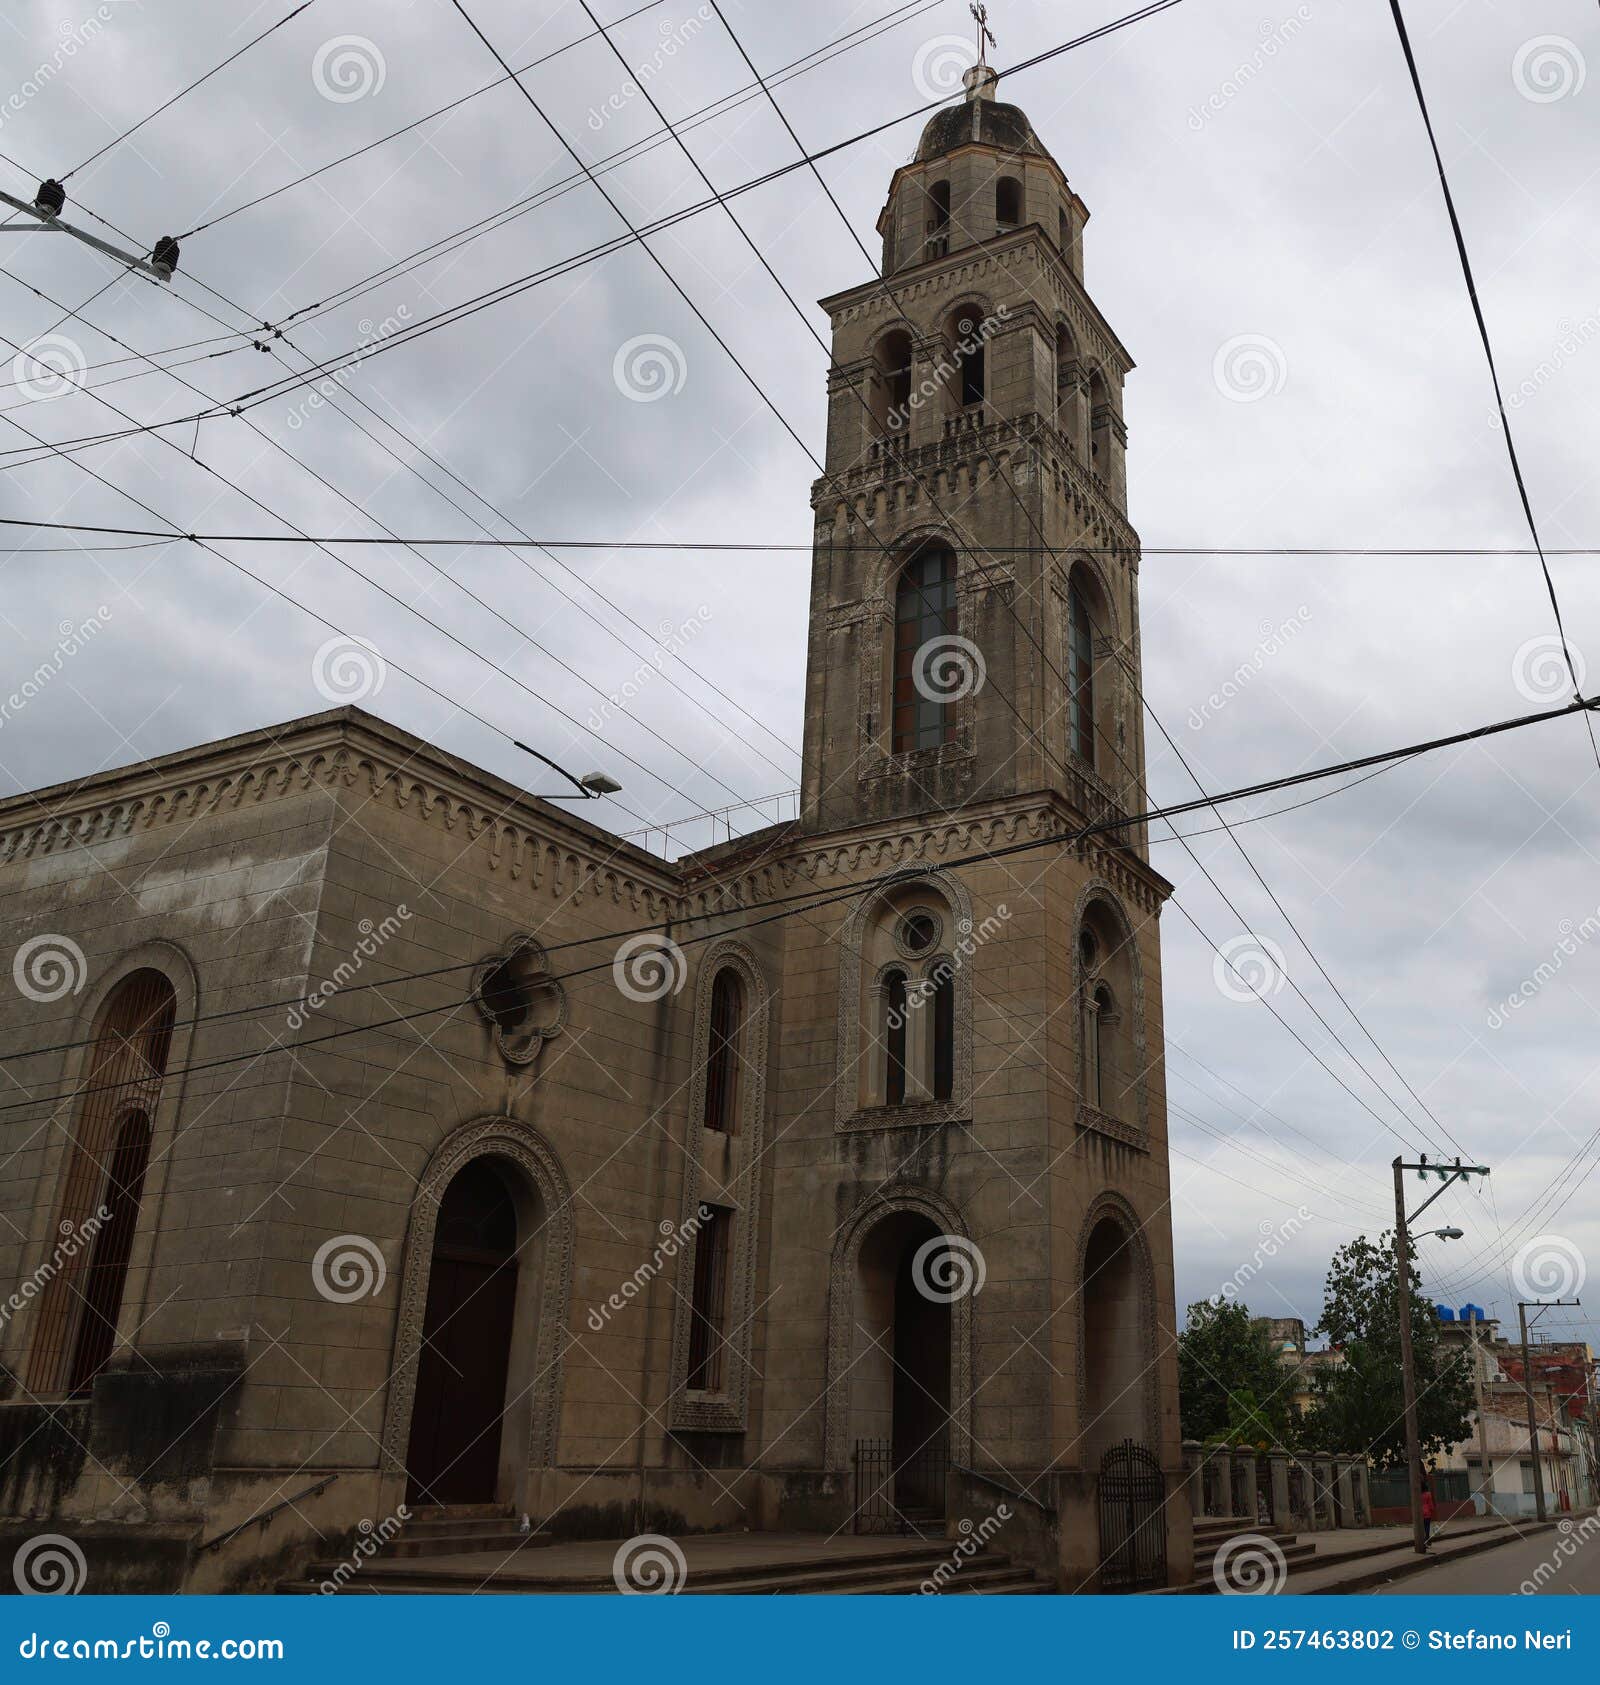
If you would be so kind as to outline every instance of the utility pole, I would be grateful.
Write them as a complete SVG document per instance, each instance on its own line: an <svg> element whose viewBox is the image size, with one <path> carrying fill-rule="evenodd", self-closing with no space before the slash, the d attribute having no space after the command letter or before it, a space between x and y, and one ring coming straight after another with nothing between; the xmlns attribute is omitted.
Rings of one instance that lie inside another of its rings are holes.
<svg viewBox="0 0 1600 1685"><path fill-rule="evenodd" d="M1472 1355L1474 1387L1479 1426L1479 1438L1480 1488L1483 1494L1486 1514L1492 1512L1493 1471L1488 1442L1489 1438L1485 1409L1481 1353L1478 1341L1479 1318L1474 1304L1469 1322Z"/></svg>
<svg viewBox="0 0 1600 1685"><path fill-rule="evenodd" d="M1528 1432L1533 1462L1537 1517L1541 1522L1547 1519L1547 1508L1536 1416L1528 1333L1527 1311L1566 1306L1577 1306L1582 1302L1575 1298L1571 1300L1559 1299L1551 1301L1518 1301L1520 1339Z"/></svg>
<svg viewBox="0 0 1600 1685"><path fill-rule="evenodd" d="M1406 1164L1398 1155L1392 1162L1396 1217L1395 1236L1396 1276L1407 1460L1414 1550L1420 1555L1428 1552L1422 1513L1422 1470L1411 1313L1410 1252L1409 1225L1452 1184L1473 1174L1488 1175L1488 1166L1463 1166L1459 1160L1429 1164L1424 1156L1417 1164ZM1441 1186L1408 1217L1405 1208L1404 1171L1416 1170L1424 1179L1431 1173L1441 1176Z"/></svg>

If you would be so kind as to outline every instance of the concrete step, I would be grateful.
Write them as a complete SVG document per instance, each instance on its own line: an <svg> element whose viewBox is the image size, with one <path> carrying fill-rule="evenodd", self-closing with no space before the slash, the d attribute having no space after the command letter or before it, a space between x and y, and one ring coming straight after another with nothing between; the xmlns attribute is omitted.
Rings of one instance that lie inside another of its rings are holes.
<svg viewBox="0 0 1600 1685"><path fill-rule="evenodd" d="M502 1506L453 1506L446 1508L430 1507L413 1509L404 1527L405 1534L411 1536L439 1533L456 1534L477 1531L503 1531L515 1529L515 1522L511 1508Z"/></svg>
<svg viewBox="0 0 1600 1685"><path fill-rule="evenodd" d="M682 1590L687 1594L783 1595L916 1595L951 1558L948 1541L931 1542L876 1552L777 1562L756 1561L713 1570L692 1571ZM489 1563L486 1573L424 1555L370 1563L340 1588L341 1593L368 1594L409 1593L615 1593L611 1576L542 1574L532 1566ZM937 1588L941 1594L1034 1595L1050 1590L1042 1580L1004 1556L984 1553L953 1569ZM335 1573L335 1563L312 1563L304 1579L279 1585L281 1593L302 1595L314 1592Z"/></svg>
<svg viewBox="0 0 1600 1685"><path fill-rule="evenodd" d="M493 1526L471 1532L433 1532L413 1536L409 1528L389 1542L382 1553L385 1559L431 1557L480 1552L499 1552L510 1553L550 1546L555 1542L550 1535L505 1530L506 1525L503 1520Z"/></svg>
<svg viewBox="0 0 1600 1685"><path fill-rule="evenodd" d="M1395 1564L1409 1572L1411 1562L1423 1566L1457 1553L1469 1554L1496 1546L1518 1535L1506 1524L1485 1518L1473 1522L1448 1524L1438 1537L1439 1547L1435 1556L1421 1559L1411 1549L1409 1532L1394 1528L1393 1537L1340 1546L1338 1531L1304 1536L1294 1549L1284 1549L1290 1582L1285 1589L1295 1593L1362 1590L1393 1576ZM1206 1595L1218 1592L1210 1572L1215 1550L1203 1557L1197 1547L1194 1580L1188 1585L1164 1588L1148 1595ZM1270 1535L1283 1549L1283 1540L1295 1535ZM1313 1576L1317 1583L1304 1583Z"/></svg>

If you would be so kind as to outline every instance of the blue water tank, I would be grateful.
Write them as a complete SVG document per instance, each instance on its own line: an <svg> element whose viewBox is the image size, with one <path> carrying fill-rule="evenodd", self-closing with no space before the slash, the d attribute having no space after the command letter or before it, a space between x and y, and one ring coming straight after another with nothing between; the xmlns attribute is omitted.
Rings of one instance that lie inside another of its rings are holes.
<svg viewBox="0 0 1600 1685"><path fill-rule="evenodd" d="M1452 1323L1455 1319L1455 1311L1449 1306L1442 1304L1437 1304L1436 1309L1439 1320Z"/></svg>
<svg viewBox="0 0 1600 1685"><path fill-rule="evenodd" d="M1459 1307L1459 1321L1470 1323L1474 1318L1481 1323L1487 1320L1486 1312L1483 1307L1469 1303Z"/></svg>

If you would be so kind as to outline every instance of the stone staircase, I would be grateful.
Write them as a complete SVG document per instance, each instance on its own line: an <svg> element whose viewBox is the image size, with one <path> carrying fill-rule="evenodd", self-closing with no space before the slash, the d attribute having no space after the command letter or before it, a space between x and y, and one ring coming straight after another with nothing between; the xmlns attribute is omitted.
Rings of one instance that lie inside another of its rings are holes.
<svg viewBox="0 0 1600 1685"><path fill-rule="evenodd" d="M936 1594L1039 1595L1053 1589L1029 1569L992 1550L957 1560L954 1541L939 1539L784 1539L781 1547L764 1548L761 1534L685 1538L688 1572L680 1589L683 1594L788 1595L915 1595L931 1584ZM550 1545L548 1538L506 1532L509 1516L453 1514L416 1519L381 1554L342 1579L335 1579L336 1562L311 1562L303 1578L279 1584L280 1593L308 1596L332 1580L341 1594L617 1594L610 1564L622 1541L572 1543L529 1557L529 1546Z"/></svg>
<svg viewBox="0 0 1600 1685"><path fill-rule="evenodd" d="M1276 1529L1269 1521L1253 1526L1241 1519L1199 1517L1194 1522L1194 1567L1192 1584L1187 1589L1202 1593L1219 1590L1212 1573L1217 1555L1229 1540L1242 1535L1257 1535L1267 1538L1277 1547L1289 1572L1308 1566L1316 1555L1315 1543L1292 1532Z"/></svg>
<svg viewBox="0 0 1600 1685"><path fill-rule="evenodd" d="M428 1558L477 1552L506 1553L547 1546L553 1542L548 1535L518 1532L518 1521L509 1510L481 1504L477 1506L419 1507L383 1553L386 1558Z"/></svg>

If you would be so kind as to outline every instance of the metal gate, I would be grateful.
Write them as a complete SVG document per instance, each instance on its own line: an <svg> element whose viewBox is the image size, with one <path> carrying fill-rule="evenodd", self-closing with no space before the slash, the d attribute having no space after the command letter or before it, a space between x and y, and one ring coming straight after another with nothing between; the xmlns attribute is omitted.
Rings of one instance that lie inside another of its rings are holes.
<svg viewBox="0 0 1600 1685"><path fill-rule="evenodd" d="M907 1457L895 1458L891 1440L857 1440L854 1451L855 1502L854 1509L854 1531L859 1534L916 1532L920 1523L943 1520L945 1512L945 1486L950 1466L948 1447L936 1442Z"/></svg>
<svg viewBox="0 0 1600 1685"><path fill-rule="evenodd" d="M1165 1497L1165 1478L1157 1460L1147 1448L1128 1439L1102 1456L1098 1482L1098 1506L1100 1537L1100 1581L1102 1591L1128 1591L1165 1584L1167 1575Z"/></svg>

